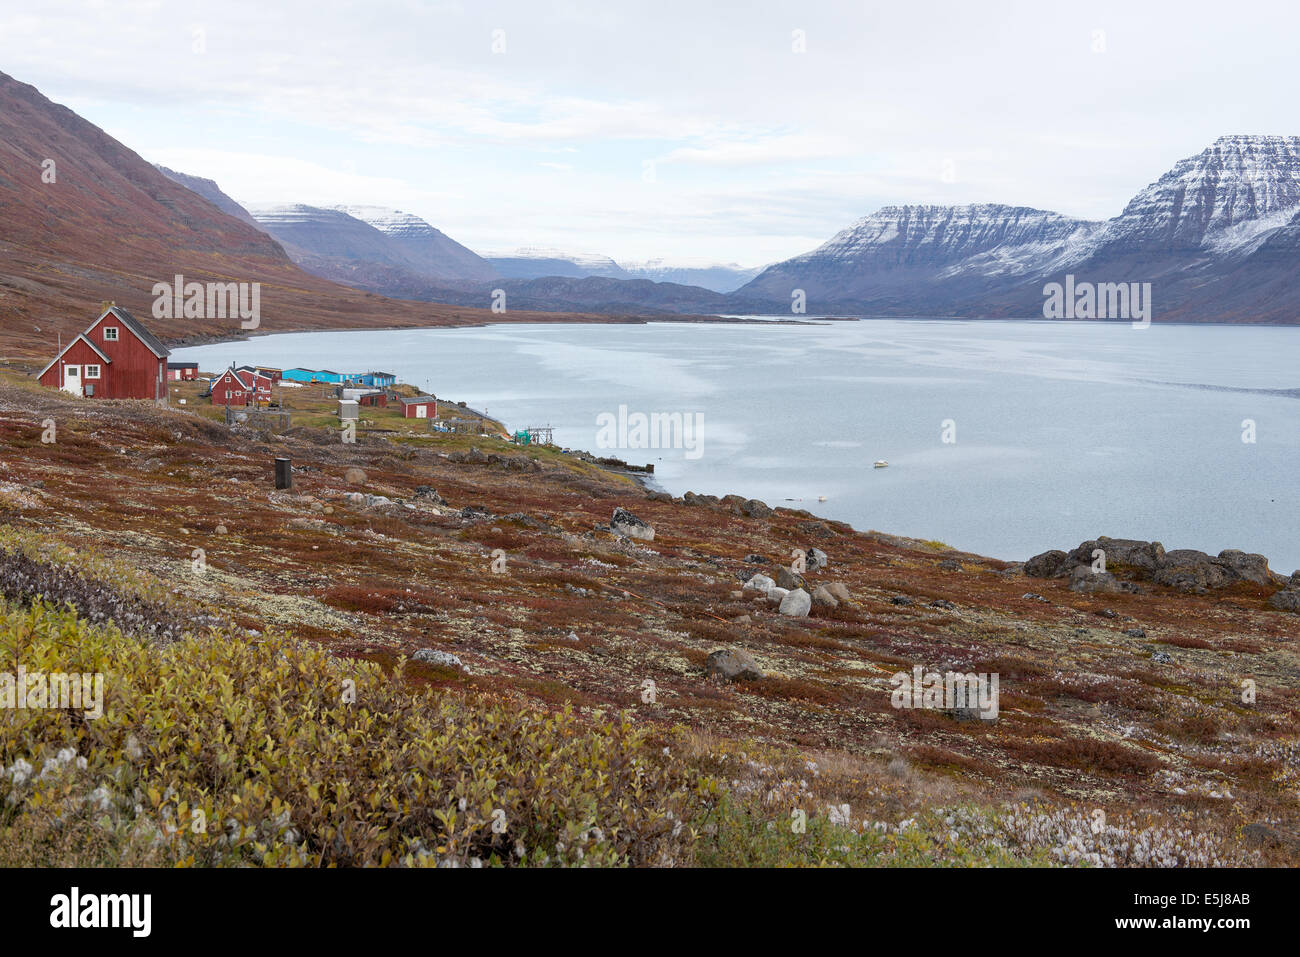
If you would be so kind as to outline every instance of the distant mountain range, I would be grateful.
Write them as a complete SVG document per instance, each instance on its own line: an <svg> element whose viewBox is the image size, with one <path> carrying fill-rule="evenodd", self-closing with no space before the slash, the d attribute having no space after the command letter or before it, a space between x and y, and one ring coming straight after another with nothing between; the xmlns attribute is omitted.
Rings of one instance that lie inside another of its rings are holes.
<svg viewBox="0 0 1300 957"><path fill-rule="evenodd" d="M194 341L240 333L239 323L228 319L152 318L155 284L183 275L187 282L253 282L261 284L261 332L313 329L420 326L480 323L496 318L487 309L389 299L312 275L294 263L280 244L208 180L160 170L96 126L42 95L37 89L0 72L0 359L43 364L55 355L60 337L64 343L87 327L103 301L115 301L145 321L150 330L167 342ZM594 318L570 313L567 318Z"/></svg>
<svg viewBox="0 0 1300 957"><path fill-rule="evenodd" d="M417 217L377 207L281 207L252 210L253 217L308 271L394 297L480 306L500 287L513 307L544 310L573 309L619 313L788 313L800 293L808 315L1003 317L1043 317L1044 287L1050 283L1149 283L1155 321L1297 322L1300 309L1300 136L1224 136L1197 156L1186 158L1135 197L1118 217L1102 222L1077 219L1056 212L1000 204L887 206L863 218L812 251L762 269L729 266L674 267L658 262L620 264L610 257L530 247L478 256ZM232 201L207 180L178 178L226 208Z"/></svg>
<svg viewBox="0 0 1300 957"><path fill-rule="evenodd" d="M1154 321L1295 322L1300 320L1300 136L1226 136L1156 179L1109 222L1086 221L1043 210L994 204L885 206L808 252L753 273L737 266L674 267L530 248L481 256L415 215L375 206L281 206L245 210L211 181L155 166L35 89L0 73L0 355L46 351L45 339L84 327L86 313L108 298L148 317L152 285L182 272L189 281L260 281L271 329L444 324L500 318L486 311L497 289L506 291L508 309L561 312L569 317L749 314L791 315L791 299L802 291L808 315L1041 317L1048 283L1151 283ZM159 323L164 338L230 334L229 324L173 320Z"/></svg>
<svg viewBox="0 0 1300 957"><path fill-rule="evenodd" d="M748 268L733 264L710 264L699 266L670 266L659 260L637 263L619 263L606 255L589 253L569 254L558 250L541 248L523 248L510 252L484 253L485 257L502 277L528 279L548 277L580 278L591 277L619 279L646 279L657 282L696 286L717 293L729 293L738 289L761 272L761 267Z"/></svg>
<svg viewBox="0 0 1300 957"><path fill-rule="evenodd" d="M869 315L1042 316L1043 286L1069 275L1091 283L1152 283L1155 320L1294 323L1300 318L1300 287L1295 282L1300 264L1300 136L1224 136L1197 156L1186 158L1132 199L1120 215L1106 222L1087 222L1040 210L997 205L887 207L863 219L809 253L767 268L737 295L776 300L802 287L812 310L845 310Z"/></svg>

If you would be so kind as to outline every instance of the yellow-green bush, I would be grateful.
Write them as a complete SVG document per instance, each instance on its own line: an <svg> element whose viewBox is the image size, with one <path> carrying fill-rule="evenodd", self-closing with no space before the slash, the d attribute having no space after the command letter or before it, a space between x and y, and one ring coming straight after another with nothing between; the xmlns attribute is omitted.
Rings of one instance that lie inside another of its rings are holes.
<svg viewBox="0 0 1300 957"><path fill-rule="evenodd" d="M653 864L681 860L694 836L690 825L714 799L712 781L661 758L662 742L652 742L624 716L583 722L568 711L545 714L517 702L416 689L372 664L336 658L319 648L273 635L257 643L215 635L162 646L145 646L112 627L90 627L69 611L38 604L26 609L0 602L0 669L104 674L104 714L97 721L68 710L0 709L0 864L342 865Z"/></svg>

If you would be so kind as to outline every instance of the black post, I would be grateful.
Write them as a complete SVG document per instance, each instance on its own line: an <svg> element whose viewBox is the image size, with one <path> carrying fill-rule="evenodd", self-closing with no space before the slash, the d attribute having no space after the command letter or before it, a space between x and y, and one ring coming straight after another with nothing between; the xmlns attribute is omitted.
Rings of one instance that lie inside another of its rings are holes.
<svg viewBox="0 0 1300 957"><path fill-rule="evenodd" d="M292 474L291 458L287 457L277 457L275 460L275 481L277 490L282 490L291 489L292 485Z"/></svg>

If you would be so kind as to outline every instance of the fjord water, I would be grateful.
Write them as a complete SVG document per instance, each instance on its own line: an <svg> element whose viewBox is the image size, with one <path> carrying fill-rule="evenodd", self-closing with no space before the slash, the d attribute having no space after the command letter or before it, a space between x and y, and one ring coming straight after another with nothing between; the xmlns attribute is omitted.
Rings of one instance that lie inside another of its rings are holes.
<svg viewBox="0 0 1300 957"><path fill-rule="evenodd" d="M289 334L181 350L173 358L199 362L205 372L244 362L350 371L383 370L447 399L463 400L514 428L552 424L558 444L655 464L657 483L669 492L736 493L850 522L855 527L927 539L1009 560L1103 535L1160 540L1169 548L1260 551L1284 574L1300 565L1300 328L1029 321L812 321L816 324L503 325L483 328ZM684 449L600 449L597 417L623 407L633 413L703 413L702 448L695 459ZM1255 442L1244 442L1245 420L1254 421Z"/></svg>

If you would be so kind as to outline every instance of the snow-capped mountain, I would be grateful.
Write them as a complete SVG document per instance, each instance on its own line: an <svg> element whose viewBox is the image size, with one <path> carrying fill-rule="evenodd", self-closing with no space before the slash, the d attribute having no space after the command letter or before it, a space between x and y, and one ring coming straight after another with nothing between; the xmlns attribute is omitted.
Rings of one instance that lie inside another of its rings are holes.
<svg viewBox="0 0 1300 957"><path fill-rule="evenodd" d="M483 258L496 269L499 275L507 278L530 279L549 277L581 278L586 277L620 278L631 278L627 272L610 257L597 253L567 253L556 249L544 247L525 247L510 251L485 252Z"/></svg>
<svg viewBox="0 0 1300 957"><path fill-rule="evenodd" d="M476 253L452 239L420 217L398 210L372 205L335 206L334 208L371 226L388 236L399 246L405 255L408 266L418 274L440 280L486 280L498 275L497 271Z"/></svg>
<svg viewBox="0 0 1300 957"><path fill-rule="evenodd" d="M403 250L386 234L372 226L340 210L299 204L280 205L254 205L247 208L261 227L282 243L295 261L305 256L378 263L396 267L406 267L410 262Z"/></svg>
<svg viewBox="0 0 1300 957"><path fill-rule="evenodd" d="M1085 244L1101 225L1033 208L989 204L958 206L910 205L885 207L862 219L811 252L769 267L740 290L741 294L789 298L794 289L803 289L809 300L838 304L902 297L913 301L900 307L913 313L928 301L926 287L959 285L969 291L1034 272L1043 262L1056 260Z"/></svg>
<svg viewBox="0 0 1300 957"><path fill-rule="evenodd" d="M1223 136L1201 153L1185 159L1136 195L1118 216L1101 224L1046 211L998 205L885 207L844 230L815 250L770 267L737 293L787 303L794 289L804 289L810 312L836 310L876 315L1041 316L1044 282L1059 282L1068 274L1093 283L1151 282L1155 317L1188 321L1295 321L1300 314L1300 295L1290 281L1300 264L1300 136Z"/></svg>
<svg viewBox="0 0 1300 957"><path fill-rule="evenodd" d="M594 277L620 279L645 279L655 282L699 287L710 292L727 293L734 291L758 274L762 269L710 263L668 265L662 258L639 263L619 263L609 256L598 253L571 253L548 247L525 247L510 251L485 252L483 256L504 277L521 279Z"/></svg>
<svg viewBox="0 0 1300 957"><path fill-rule="evenodd" d="M709 263L669 265L662 258L639 263L624 263L623 268L631 277L648 279L654 281L696 286L719 293L728 293L738 289L761 272L763 267L743 267L735 263L727 264Z"/></svg>
<svg viewBox="0 0 1300 957"><path fill-rule="evenodd" d="M281 242L289 256L300 266L316 275L398 298L429 299L432 290L454 283L487 281L497 275L480 257L415 216L383 207L363 206L323 208L297 204L250 207L250 212L262 229Z"/></svg>
<svg viewBox="0 0 1300 957"><path fill-rule="evenodd" d="M1160 178L1137 194L1118 217L1109 221L1096 239L1094 255L1140 251L1147 254L1159 250L1186 252L1210 250L1222 253L1251 243L1270 230L1282 226L1300 207L1300 136L1246 136L1223 136L1200 154L1182 160Z"/></svg>

